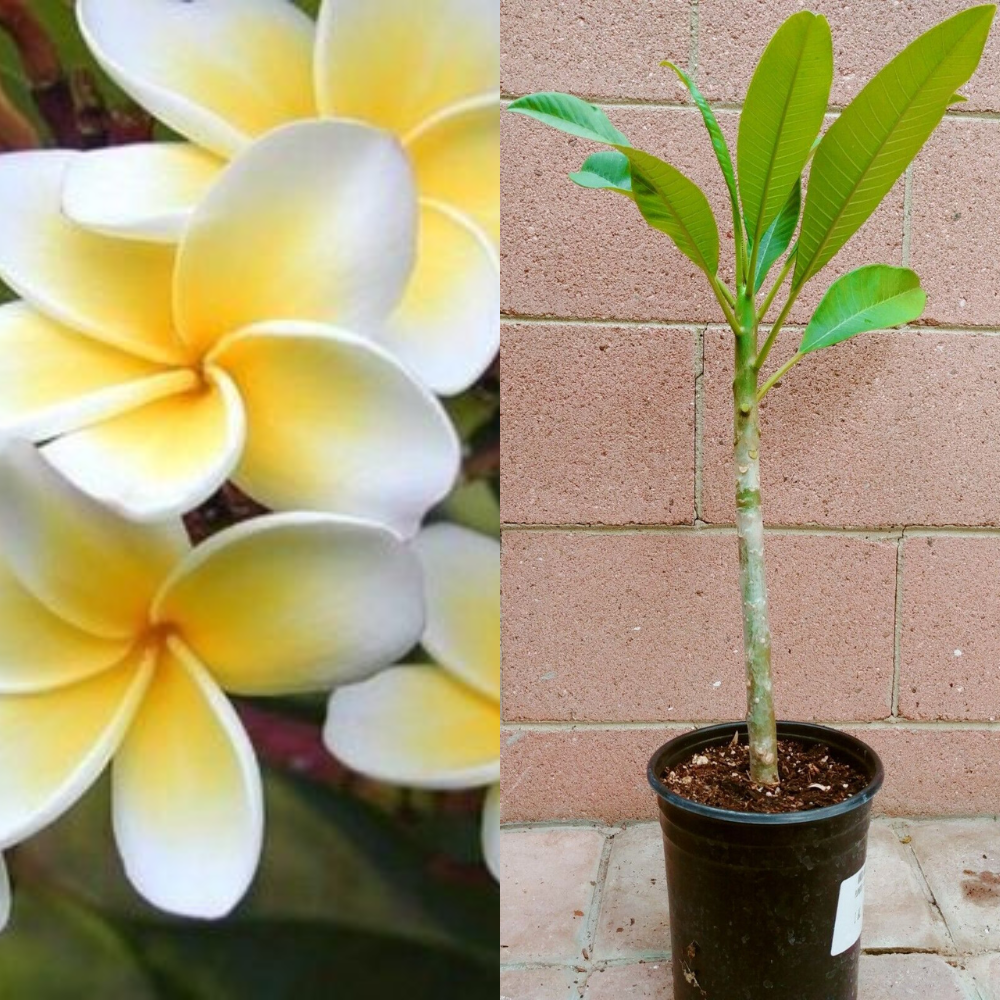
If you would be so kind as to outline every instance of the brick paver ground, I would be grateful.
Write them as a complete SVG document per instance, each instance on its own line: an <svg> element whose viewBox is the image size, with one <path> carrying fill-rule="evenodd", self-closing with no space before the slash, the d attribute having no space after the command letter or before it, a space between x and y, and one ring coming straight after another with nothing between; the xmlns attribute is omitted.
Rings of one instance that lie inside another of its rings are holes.
<svg viewBox="0 0 1000 1000"><path fill-rule="evenodd" d="M672 1000L667 904L658 826L650 822L618 827L554 825L504 829L502 838L500 1000ZM923 820L876 819L870 837L860 1000L1000 1000L1000 823L993 819Z"/></svg>

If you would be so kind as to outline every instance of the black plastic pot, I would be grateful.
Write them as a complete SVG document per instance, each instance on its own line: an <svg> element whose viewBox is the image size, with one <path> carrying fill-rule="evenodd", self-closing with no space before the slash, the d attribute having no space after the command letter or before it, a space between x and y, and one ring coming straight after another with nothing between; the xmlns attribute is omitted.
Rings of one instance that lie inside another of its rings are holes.
<svg viewBox="0 0 1000 1000"><path fill-rule="evenodd" d="M691 732L666 743L653 755L648 768L649 781L658 796L667 870L675 1000L856 1000L860 939L860 913L871 804L885 777L881 761L870 747L850 735L814 724L778 722L778 736L827 745L862 768L870 778L864 790L838 805L801 812L771 815L736 812L698 804L676 795L659 777L667 769L709 746L729 743L737 731L745 742L746 723L716 725Z"/></svg>

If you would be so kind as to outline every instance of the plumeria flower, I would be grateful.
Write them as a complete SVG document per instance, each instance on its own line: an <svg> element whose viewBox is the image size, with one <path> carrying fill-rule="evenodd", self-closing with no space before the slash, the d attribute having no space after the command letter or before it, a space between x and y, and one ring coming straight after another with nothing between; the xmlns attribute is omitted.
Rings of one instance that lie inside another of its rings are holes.
<svg viewBox="0 0 1000 1000"><path fill-rule="evenodd" d="M284 122L332 116L367 123L396 135L412 166L421 199L417 266L399 307L370 330L439 393L455 393L469 386L493 360L499 339L499 6L496 0L325 0L317 24L286 0L78 0L79 23L89 46L106 71L130 95L189 142L141 145L96 152L74 162L66 180L65 208L71 219L106 232L147 239L178 240L191 210L226 161L243 155L254 139Z"/></svg>
<svg viewBox="0 0 1000 1000"><path fill-rule="evenodd" d="M423 625L422 579L418 560L393 532L369 522L323 514L275 514L243 522L191 550L179 522L144 524L123 519L64 480L27 444L14 442L0 454L0 848L16 844L53 822L79 799L112 761L113 827L126 872L136 889L153 904L170 912L209 919L227 913L245 893L259 861L263 828L261 777L251 744L225 692L254 697L306 691L363 678L402 655L419 638Z"/></svg>
<svg viewBox="0 0 1000 1000"><path fill-rule="evenodd" d="M389 313L402 294L412 263L417 209L410 166L394 139L377 130L341 121L290 124L259 141L224 172L194 213L179 247L118 239L82 229L64 218L59 204L65 177L82 153L37 150L0 157L0 275L25 301L0 308L0 431L43 443L47 459L83 490L137 519L154 519L190 510L230 477L248 494L269 508L319 510L374 518L409 534L415 531L424 513L448 492L457 473L460 445L439 401L387 351L352 331Z"/></svg>
<svg viewBox="0 0 1000 1000"><path fill-rule="evenodd" d="M323 737L330 751L351 768L384 782L430 789L453 789L490 786L484 815L483 842L487 863L496 877L498 869L499 805L500 645L500 545L495 540L455 525L440 524L424 529L414 542L424 568L427 606L427 626L421 641L436 663L393 667L366 681L337 689L331 699Z"/></svg>

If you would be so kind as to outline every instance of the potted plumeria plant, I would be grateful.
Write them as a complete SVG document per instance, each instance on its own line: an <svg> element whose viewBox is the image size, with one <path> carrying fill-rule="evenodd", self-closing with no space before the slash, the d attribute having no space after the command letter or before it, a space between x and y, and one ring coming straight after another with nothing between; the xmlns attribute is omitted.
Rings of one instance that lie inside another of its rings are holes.
<svg viewBox="0 0 1000 1000"><path fill-rule="evenodd" d="M834 280L808 321L796 353L774 370L766 362L803 291L877 208L952 105L978 65L996 9L990 5L967 9L921 35L881 70L821 135L833 73L832 35L824 17L802 10L783 23L760 57L741 112L735 166L714 113L686 71L671 64L701 113L729 192L735 248L733 287L721 275L719 227L703 191L670 164L633 146L600 110L570 95L542 92L512 102L510 110L612 148L589 156L572 181L631 198L649 226L666 234L705 275L734 338L734 466L747 696L746 722L708 727L669 741L650 760L649 779L658 796L668 872L674 983L676 1000L853 1000L856 996L866 842L871 804L884 776L876 753L855 737L817 725L776 722L772 684L761 497L761 403L806 356L858 334L915 321L923 312L926 297L913 270L875 262Z"/></svg>

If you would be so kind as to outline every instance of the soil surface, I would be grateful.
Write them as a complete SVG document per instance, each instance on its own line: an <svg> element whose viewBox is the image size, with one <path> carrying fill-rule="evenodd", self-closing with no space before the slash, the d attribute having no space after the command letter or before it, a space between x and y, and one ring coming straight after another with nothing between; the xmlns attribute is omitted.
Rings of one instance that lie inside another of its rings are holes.
<svg viewBox="0 0 1000 1000"><path fill-rule="evenodd" d="M699 803L735 811L761 813L787 813L820 808L842 802L863 789L868 783L867 775L824 745L805 744L795 740L778 740L778 765L781 782L777 789L752 783L749 774L749 750L745 742L706 748L672 769L666 769L661 778L675 794Z"/></svg>

